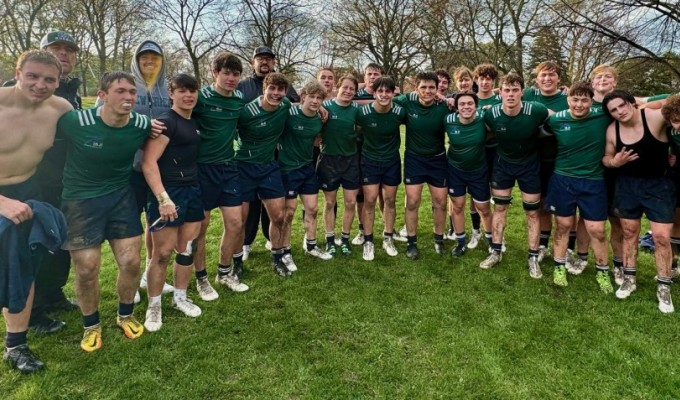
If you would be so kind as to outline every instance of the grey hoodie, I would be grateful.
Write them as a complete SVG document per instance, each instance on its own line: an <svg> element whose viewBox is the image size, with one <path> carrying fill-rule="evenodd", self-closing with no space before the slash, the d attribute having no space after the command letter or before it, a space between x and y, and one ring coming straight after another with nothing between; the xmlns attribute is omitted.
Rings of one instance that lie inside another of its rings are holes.
<svg viewBox="0 0 680 400"><path fill-rule="evenodd" d="M153 41L148 40L141 43L136 49L131 64L131 71L135 79L137 90L137 101L134 107L135 112L149 116L152 118L157 118L162 114L168 111L171 107L165 75L165 58L163 57L161 68L156 82L152 88L148 90L138 64L139 54L152 48L163 56L161 47Z"/></svg>

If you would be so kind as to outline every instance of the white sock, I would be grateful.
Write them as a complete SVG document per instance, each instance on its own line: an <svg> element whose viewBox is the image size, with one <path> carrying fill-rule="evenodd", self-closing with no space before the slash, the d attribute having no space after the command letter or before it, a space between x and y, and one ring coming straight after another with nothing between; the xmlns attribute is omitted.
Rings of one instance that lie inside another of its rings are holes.
<svg viewBox="0 0 680 400"><path fill-rule="evenodd" d="M186 297L187 290L185 289L178 289L176 288L173 294L175 301L184 300L185 300L187 296Z"/></svg>
<svg viewBox="0 0 680 400"><path fill-rule="evenodd" d="M161 304L161 295L157 296L149 296L148 303L149 307L150 306L158 304Z"/></svg>

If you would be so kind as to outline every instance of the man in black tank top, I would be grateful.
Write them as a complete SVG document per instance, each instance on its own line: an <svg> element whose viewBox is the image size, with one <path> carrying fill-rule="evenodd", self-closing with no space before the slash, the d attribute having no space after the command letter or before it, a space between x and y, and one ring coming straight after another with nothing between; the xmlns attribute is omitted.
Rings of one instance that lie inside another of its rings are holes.
<svg viewBox="0 0 680 400"><path fill-rule="evenodd" d="M666 313L674 312L670 289L671 277L671 259L670 238L675 208L675 188L673 182L667 177L669 141L666 132L666 122L659 110L639 110L632 94L622 90L615 90L604 97L603 108L615 121L608 127L606 147L603 162L605 166L617 169L617 176L612 213L620 218L623 232L624 282L616 292L616 296L622 299L628 297L636 288L636 263L640 222L643 212L649 220L655 245L655 255L657 274L657 296L660 311Z"/></svg>

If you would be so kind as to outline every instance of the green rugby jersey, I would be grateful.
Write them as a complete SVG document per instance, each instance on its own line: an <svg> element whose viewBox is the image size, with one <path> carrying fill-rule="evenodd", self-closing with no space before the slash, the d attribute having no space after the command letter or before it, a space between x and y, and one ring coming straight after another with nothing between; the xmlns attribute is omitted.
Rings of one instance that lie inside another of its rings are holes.
<svg viewBox="0 0 680 400"><path fill-rule="evenodd" d="M591 108L588 115L579 119L574 119L568 110L561 111L551 116L546 123L546 131L551 132L557 140L558 150L554 172L561 175L579 178L594 179L603 179L604 170L601 159L604 155L606 139L606 131L611 120L601 109Z"/></svg>
<svg viewBox="0 0 680 400"><path fill-rule="evenodd" d="M104 123L100 115L101 107L84 110L71 110L59 119L56 133L67 141L67 152L64 173L62 198L66 200L74 200L94 198L108 194L124 188L129 185L135 153L145 141L152 129L149 117L132 111L128 124L122 127L112 127Z"/></svg>
<svg viewBox="0 0 680 400"><path fill-rule="evenodd" d="M508 116L503 112L501 104L495 105L486 111L484 117L485 122L490 128L495 135L498 143L497 152L498 156L504 160L511 163L524 163L536 157L537 157L537 139L539 128L545 121L549 114L548 109L541 104L533 102L522 102L520 113L515 116Z"/></svg>
<svg viewBox="0 0 680 400"><path fill-rule="evenodd" d="M549 109L555 112L566 110L569 108L567 100L568 95L559 90L555 95L546 96L541 94L540 89L536 88L528 88L524 90L522 98L523 101L533 101L544 105ZM557 143L554 137L546 137L538 142L538 152L539 158L543 161L554 161L557 156Z"/></svg>
<svg viewBox="0 0 680 400"><path fill-rule="evenodd" d="M502 103L502 97L498 94L494 94L490 97L485 99L478 99L478 109L483 110L487 106L491 106ZM486 145L487 148L496 148L498 144L494 136L492 136L487 138Z"/></svg>
<svg viewBox="0 0 680 400"><path fill-rule="evenodd" d="M285 127L291 105L290 101L285 97L281 104L272 112L265 111L260 104L260 97L245 105L241 113L238 124L238 138L236 142L236 151L235 160L252 163L268 163L274 161L275 155L275 149L279 139Z"/></svg>
<svg viewBox="0 0 680 400"><path fill-rule="evenodd" d="M357 135L355 129L356 118L360 108L354 103L344 106L339 105L334 98L323 102L323 106L328 112L328 119L324 125L322 131L322 140L320 150L322 154L334 156L351 156L357 154Z"/></svg>
<svg viewBox="0 0 680 400"><path fill-rule="evenodd" d="M231 97L226 97L217 92L211 85L200 89L197 103L192 113L192 118L196 120L201 130L201 141L198 162L206 164L221 164L233 161L235 155L234 148L234 141L239 117L244 106L243 94L235 89Z"/></svg>
<svg viewBox="0 0 680 400"><path fill-rule="evenodd" d="M303 113L300 105L295 105L290 108L289 114L283 134L279 141L279 148L278 161L282 171L286 172L294 170L309 164L313 161L313 151L315 138L320 135L322 127L321 117L317 114L310 117Z"/></svg>
<svg viewBox="0 0 680 400"><path fill-rule="evenodd" d="M667 133L670 141L671 148L675 154L680 154L680 131L676 130L669 126L667 129ZM679 168L677 166L677 164L675 168Z"/></svg>
<svg viewBox="0 0 680 400"><path fill-rule="evenodd" d="M387 161L399 155L400 146L401 142L400 125L406 122L406 110L399 105L393 104L391 110L385 113L379 113L375 111L372 102L361 107L357 119L357 124L361 127L364 140L362 151L362 156L375 161Z"/></svg>
<svg viewBox="0 0 680 400"><path fill-rule="evenodd" d="M445 117L450 113L446 103L434 103L428 107L421 105L417 92L412 92L407 94L398 96L393 99L394 103L403 107L407 113L405 141L405 151L414 154L424 156L431 156L442 154L445 150L445 136L443 122Z"/></svg>
<svg viewBox="0 0 680 400"><path fill-rule="evenodd" d="M448 163L460 170L467 171L475 171L486 165L486 158L485 145L487 134L486 127L484 121L484 111L478 110L475 115L474 120L468 124L464 124L460 122L458 113L452 113L445 117L445 128L449 141L449 145L447 153Z"/></svg>

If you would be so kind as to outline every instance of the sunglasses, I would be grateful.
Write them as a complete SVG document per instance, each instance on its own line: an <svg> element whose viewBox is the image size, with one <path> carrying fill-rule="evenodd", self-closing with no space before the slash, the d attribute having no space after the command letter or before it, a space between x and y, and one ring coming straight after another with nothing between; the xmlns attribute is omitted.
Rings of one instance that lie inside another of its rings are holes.
<svg viewBox="0 0 680 400"><path fill-rule="evenodd" d="M151 224L148 228L150 232L157 232L161 230L167 226L168 220L164 219L160 217ZM180 207L176 205L176 212L180 212Z"/></svg>

